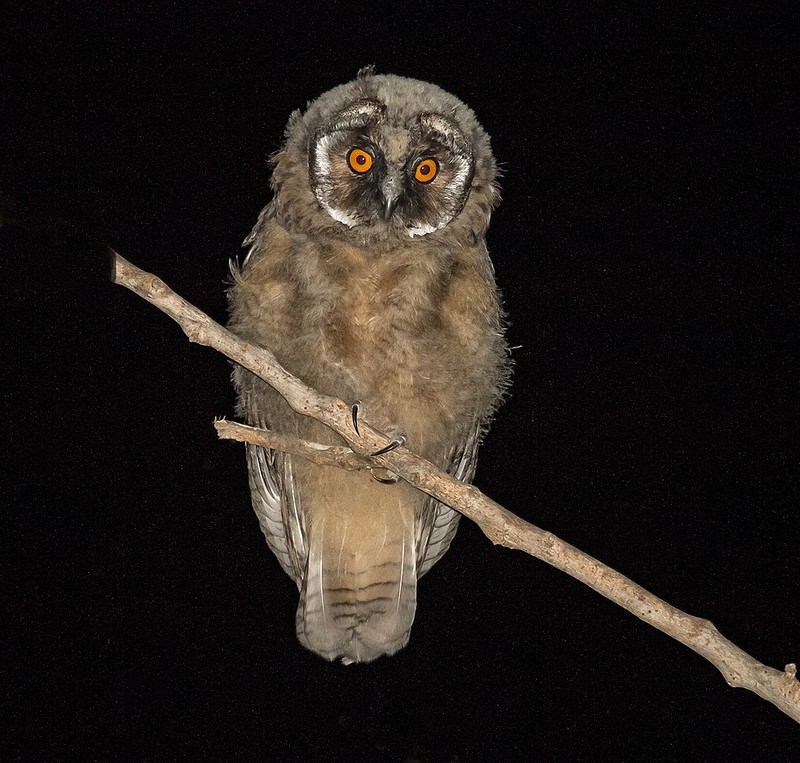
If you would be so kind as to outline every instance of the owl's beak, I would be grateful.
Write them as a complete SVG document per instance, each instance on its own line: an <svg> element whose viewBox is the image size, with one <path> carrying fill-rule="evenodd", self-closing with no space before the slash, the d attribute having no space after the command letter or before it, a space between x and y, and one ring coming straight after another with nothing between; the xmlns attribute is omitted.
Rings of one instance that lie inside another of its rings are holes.
<svg viewBox="0 0 800 763"><path fill-rule="evenodd" d="M382 212L382 216L384 220L389 220L398 204L402 188L401 186L402 182L399 173L391 173L383 182L381 186L381 195L384 202Z"/></svg>
<svg viewBox="0 0 800 763"><path fill-rule="evenodd" d="M394 197L386 200L382 211L383 219L387 221L390 219L396 207L400 197Z"/></svg>

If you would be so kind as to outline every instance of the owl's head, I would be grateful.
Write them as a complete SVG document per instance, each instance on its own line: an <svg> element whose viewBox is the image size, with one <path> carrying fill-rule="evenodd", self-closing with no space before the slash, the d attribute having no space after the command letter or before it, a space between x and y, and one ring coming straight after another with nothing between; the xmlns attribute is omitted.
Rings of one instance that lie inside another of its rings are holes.
<svg viewBox="0 0 800 763"><path fill-rule="evenodd" d="M495 180L497 172L488 137L471 110L458 99L432 84L391 75L375 75L368 67L354 81L331 90L310 103L304 114L298 111L291 115L286 131L286 143L274 159L275 214L290 229L308 233L324 231L365 243L395 242L400 239L452 235L476 240L484 236L492 210L499 198Z"/></svg>

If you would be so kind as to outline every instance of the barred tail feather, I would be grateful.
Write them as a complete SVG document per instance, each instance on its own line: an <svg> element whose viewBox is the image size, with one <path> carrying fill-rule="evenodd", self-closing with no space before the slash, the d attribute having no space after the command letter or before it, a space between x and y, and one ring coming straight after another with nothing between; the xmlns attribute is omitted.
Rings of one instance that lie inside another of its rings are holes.
<svg viewBox="0 0 800 763"><path fill-rule="evenodd" d="M304 646L330 660L340 659L346 664L371 661L382 655L392 655L407 644L416 609L417 567L415 535L414 502L408 503L406 491L379 484L366 475L347 475L332 486L329 482L327 493L328 504L323 512L315 509L309 533L307 565L302 581L296 622L298 638ZM353 503L335 506L330 503L334 498L341 499L347 494Z"/></svg>

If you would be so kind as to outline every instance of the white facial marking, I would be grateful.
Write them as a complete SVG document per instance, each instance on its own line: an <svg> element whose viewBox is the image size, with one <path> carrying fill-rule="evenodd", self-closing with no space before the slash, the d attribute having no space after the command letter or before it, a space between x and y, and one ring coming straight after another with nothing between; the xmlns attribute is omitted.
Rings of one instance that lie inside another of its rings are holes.
<svg viewBox="0 0 800 763"><path fill-rule="evenodd" d="M442 221L437 225L426 225L412 228L408 228L407 233L411 237L423 236L436 231L449 221L449 217Z"/></svg>
<svg viewBox="0 0 800 763"><path fill-rule="evenodd" d="M330 190L331 167L329 149L332 139L332 135L325 135L320 138L314 148L316 164L318 169L318 173L322 180L315 188L315 196L322 207L334 220L351 228L357 224L357 220L341 209L334 206L330 201Z"/></svg>

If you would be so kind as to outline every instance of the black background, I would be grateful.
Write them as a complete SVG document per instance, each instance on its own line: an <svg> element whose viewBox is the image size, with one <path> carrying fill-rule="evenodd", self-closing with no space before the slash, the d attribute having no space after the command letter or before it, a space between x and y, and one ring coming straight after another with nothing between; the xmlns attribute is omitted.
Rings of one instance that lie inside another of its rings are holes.
<svg viewBox="0 0 800 763"><path fill-rule="evenodd" d="M504 168L502 203L488 237L507 308L516 365L513 390L483 448L477 484L500 503L606 562L683 610L709 618L734 642L773 668L800 659L798 519L798 223L795 176L798 166L797 15L712 8L682 12L673 5L597 11L586 5L490 6L231 3L166 10L157 5L107 2L9 10L4 38L0 258L6 331L2 395L9 490L3 546L8 670L4 676L5 755L21 760L223 759L397 761L638 760L799 760L800 728L753 693L731 689L706 661L541 561L493 546L466 520L451 550L423 582L410 646L394 657L351 668L325 663L296 644L293 625L296 591L266 547L249 504L242 445L216 440L211 420L234 412L227 360L190 344L173 322L108 279L103 240L222 322L228 263L269 197L266 156L279 147L288 113L374 62L378 70L434 81L474 107Z"/></svg>

